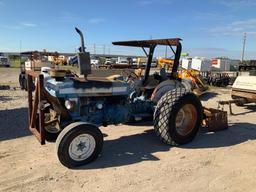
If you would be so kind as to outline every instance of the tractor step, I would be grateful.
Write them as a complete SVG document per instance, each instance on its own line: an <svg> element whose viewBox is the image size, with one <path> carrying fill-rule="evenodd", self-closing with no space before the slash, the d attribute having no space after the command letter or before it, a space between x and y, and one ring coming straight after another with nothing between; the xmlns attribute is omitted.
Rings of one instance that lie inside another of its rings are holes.
<svg viewBox="0 0 256 192"><path fill-rule="evenodd" d="M152 114L148 113L140 113L142 114L137 114L132 117L134 119L132 120L136 122L143 121L148 121L153 119L153 118Z"/></svg>

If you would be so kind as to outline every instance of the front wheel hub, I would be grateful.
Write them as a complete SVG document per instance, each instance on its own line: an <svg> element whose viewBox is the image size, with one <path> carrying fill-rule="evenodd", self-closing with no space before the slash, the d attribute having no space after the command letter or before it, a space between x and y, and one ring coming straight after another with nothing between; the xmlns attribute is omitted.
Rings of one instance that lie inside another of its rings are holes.
<svg viewBox="0 0 256 192"><path fill-rule="evenodd" d="M90 157L94 151L96 146L96 142L93 136L92 136L88 134L81 134L74 138L70 144L69 149L69 154L72 159L76 161L82 161Z"/></svg>

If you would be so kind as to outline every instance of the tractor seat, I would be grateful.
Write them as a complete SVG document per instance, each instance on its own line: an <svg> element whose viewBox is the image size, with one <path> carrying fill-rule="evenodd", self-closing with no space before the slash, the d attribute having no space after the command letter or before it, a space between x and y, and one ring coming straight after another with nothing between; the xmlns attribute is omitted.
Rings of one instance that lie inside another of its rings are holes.
<svg viewBox="0 0 256 192"><path fill-rule="evenodd" d="M149 90L154 89L155 89L155 87L159 84L160 80L154 77L156 76L152 75L150 76L149 76L147 81L146 82L144 86L144 88Z"/></svg>

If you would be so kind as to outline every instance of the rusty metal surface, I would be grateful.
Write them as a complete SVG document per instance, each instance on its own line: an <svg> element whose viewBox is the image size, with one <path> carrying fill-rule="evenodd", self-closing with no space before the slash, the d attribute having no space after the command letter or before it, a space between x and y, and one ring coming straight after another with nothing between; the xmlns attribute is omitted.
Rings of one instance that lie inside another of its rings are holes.
<svg viewBox="0 0 256 192"><path fill-rule="evenodd" d="M113 45L115 45L130 46L135 47L148 47L148 48L152 46L153 45L164 45L173 46L177 46L182 39L178 38L169 38L167 39L162 39L146 40L142 40L126 41L112 42Z"/></svg>
<svg viewBox="0 0 256 192"><path fill-rule="evenodd" d="M114 89L118 89L119 87L124 88L128 87L127 83L123 82L119 80L110 79L105 77L92 77L88 76L87 79L75 77L70 78L75 81L74 82L73 88L78 89L87 89L86 93L88 94L91 93L91 89L90 91L89 89L97 88L99 95L100 96L109 96L113 95ZM97 95L97 93L95 90L93 91L94 95ZM74 92L76 92L75 89Z"/></svg>
<svg viewBox="0 0 256 192"><path fill-rule="evenodd" d="M67 120L71 117L70 116L66 110L57 98L52 96L53 95L51 95L46 91L44 91L45 100L46 100L50 103L51 103L52 106L55 111L59 114L60 114L60 115L63 120Z"/></svg>
<svg viewBox="0 0 256 192"><path fill-rule="evenodd" d="M44 123L44 111L40 109L42 108L40 106L42 101L44 100L44 94L43 79L43 75L37 75L39 74L33 72L29 72L28 75L28 83L27 81L28 89L28 95L29 111L28 109L29 117L29 129L35 136L42 145L45 144L45 140ZM37 77L37 81L35 95L33 100L33 93L32 95L33 89L32 90L33 81L33 77Z"/></svg>
<svg viewBox="0 0 256 192"><path fill-rule="evenodd" d="M120 69L125 69L129 68L133 69L137 69L140 68L136 65L122 64L115 63L117 64L113 64L112 63L111 68Z"/></svg>
<svg viewBox="0 0 256 192"><path fill-rule="evenodd" d="M36 56L40 55L45 56L57 56L60 54L57 52L51 52L37 51L28 51L24 52L21 52L21 55L28 56Z"/></svg>
<svg viewBox="0 0 256 192"><path fill-rule="evenodd" d="M32 105L33 107L32 100L32 91L31 86L32 80L32 76L28 75L27 87L28 97L28 116L29 128L31 128L31 120L32 108L33 110Z"/></svg>
<svg viewBox="0 0 256 192"><path fill-rule="evenodd" d="M27 71L28 79L27 85L28 89L27 91L28 93L28 108L29 130L33 133L39 142L43 145L45 144L45 127L46 125L52 122L45 122L45 118L44 105L46 103L50 103L55 111L59 114L63 120L68 120L70 117L68 113L58 99L50 95L44 88L44 78L42 74L37 73L33 71ZM37 79L36 84L35 92L33 95L33 79Z"/></svg>
<svg viewBox="0 0 256 192"><path fill-rule="evenodd" d="M248 93L255 94L256 96L256 90L243 89L233 88L232 89L233 92Z"/></svg>
<svg viewBox="0 0 256 192"><path fill-rule="evenodd" d="M250 102L256 102L256 92L243 91L234 89L232 89L231 95L233 96L245 98Z"/></svg>
<svg viewBox="0 0 256 192"><path fill-rule="evenodd" d="M30 76L35 78L39 76L40 72L36 72L31 70L26 70L26 74Z"/></svg>
<svg viewBox="0 0 256 192"><path fill-rule="evenodd" d="M228 112L220 110L211 108L204 108L204 125L208 130L210 132L214 132L227 129L228 128L228 124L227 113Z"/></svg>
<svg viewBox="0 0 256 192"><path fill-rule="evenodd" d="M40 106L39 113L39 130L41 142L41 144L45 144L45 132L44 125L45 117L44 110L42 110L42 102L43 102L45 98L44 97L44 79L43 75L39 75L37 86L38 86L38 92L39 108Z"/></svg>
<svg viewBox="0 0 256 192"><path fill-rule="evenodd" d="M31 127L35 127L36 116L37 114L39 100L38 95L38 86L36 86L35 95L33 101L34 99L32 106L32 112L30 117L31 117L30 121L30 125Z"/></svg>
<svg viewBox="0 0 256 192"><path fill-rule="evenodd" d="M224 105L222 106L227 105L229 105L229 110L231 115L235 115L234 114L232 110L232 105L230 105L234 103L238 106L241 106L247 103L253 102L251 101L250 100L250 99L238 97L239 98L235 98L231 100L218 101L219 106L220 105ZM235 96L233 95L232 95L233 97Z"/></svg>
<svg viewBox="0 0 256 192"><path fill-rule="evenodd" d="M111 83L113 82L106 77L100 77L88 76L87 79L79 77L73 77L70 79L76 80L74 81L85 82L91 82L95 81L100 82Z"/></svg>
<svg viewBox="0 0 256 192"><path fill-rule="evenodd" d="M218 101L219 104L222 105L230 104L235 103L246 103L247 102L245 98L238 98L240 99L235 99L223 101Z"/></svg>

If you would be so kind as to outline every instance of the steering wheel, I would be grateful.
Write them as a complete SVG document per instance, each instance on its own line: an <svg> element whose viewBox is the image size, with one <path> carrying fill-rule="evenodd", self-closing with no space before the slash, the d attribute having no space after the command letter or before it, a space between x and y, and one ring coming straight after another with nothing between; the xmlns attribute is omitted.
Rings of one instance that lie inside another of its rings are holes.
<svg viewBox="0 0 256 192"><path fill-rule="evenodd" d="M137 89L138 86L137 86L139 82L138 79L139 81L139 77L140 76L136 75L136 73L128 69L124 69L122 73L125 78L126 76L126 79L127 83L131 86L129 86L131 91L132 89L133 91Z"/></svg>
<svg viewBox="0 0 256 192"><path fill-rule="evenodd" d="M138 74L137 76L135 72L128 69L125 69L122 71L123 75L123 76L127 77L127 81L134 81L139 78Z"/></svg>

